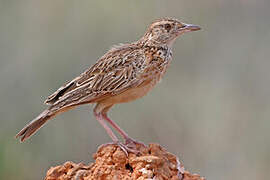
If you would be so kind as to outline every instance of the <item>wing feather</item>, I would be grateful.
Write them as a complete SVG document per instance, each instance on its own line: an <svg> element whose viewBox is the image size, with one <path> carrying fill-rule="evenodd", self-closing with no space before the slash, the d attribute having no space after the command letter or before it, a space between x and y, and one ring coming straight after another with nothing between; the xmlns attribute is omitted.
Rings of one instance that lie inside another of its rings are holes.
<svg viewBox="0 0 270 180"><path fill-rule="evenodd" d="M114 48L107 53L100 59L94 65L79 76L60 88L54 93L48 97L44 103L51 104L52 108L59 108L68 106L72 106L76 104L81 104L86 103L93 102L111 95L119 94L128 89L132 87L137 86L142 82L139 77L141 75L145 56L142 50L138 48L131 46L122 45L121 47Z"/></svg>

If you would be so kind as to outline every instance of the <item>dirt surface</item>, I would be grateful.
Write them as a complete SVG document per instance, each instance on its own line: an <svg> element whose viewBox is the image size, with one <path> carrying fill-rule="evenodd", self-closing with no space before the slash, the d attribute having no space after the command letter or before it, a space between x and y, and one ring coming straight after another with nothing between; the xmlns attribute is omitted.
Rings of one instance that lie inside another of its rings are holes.
<svg viewBox="0 0 270 180"><path fill-rule="evenodd" d="M93 156L96 162L86 165L79 163L67 162L62 165L50 168L47 173L45 180L137 180L203 180L205 179L196 174L190 174L187 170L186 172L177 157L167 151L159 145L155 144L151 144L146 148L142 146L138 147L142 153L139 155L137 155L130 153L128 157L126 155L118 146L114 145L109 145L99 148L97 152Z"/></svg>

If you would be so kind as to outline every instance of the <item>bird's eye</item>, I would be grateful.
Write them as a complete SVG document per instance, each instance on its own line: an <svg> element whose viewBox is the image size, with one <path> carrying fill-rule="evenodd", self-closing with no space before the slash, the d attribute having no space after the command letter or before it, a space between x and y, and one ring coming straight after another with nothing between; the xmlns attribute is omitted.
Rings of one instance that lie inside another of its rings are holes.
<svg viewBox="0 0 270 180"><path fill-rule="evenodd" d="M167 31L168 33L171 29L171 25L169 24L165 24L165 28Z"/></svg>

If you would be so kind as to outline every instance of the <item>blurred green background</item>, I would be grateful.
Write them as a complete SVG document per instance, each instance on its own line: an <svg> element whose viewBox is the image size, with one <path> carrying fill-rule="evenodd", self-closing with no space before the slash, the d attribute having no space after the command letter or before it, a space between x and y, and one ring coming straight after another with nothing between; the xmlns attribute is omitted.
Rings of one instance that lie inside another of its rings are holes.
<svg viewBox="0 0 270 180"><path fill-rule="evenodd" d="M42 102L60 86L78 75L91 65L113 45L137 40L143 35L148 25L154 20L161 17L175 17L185 22L201 25L202 31L185 34L175 42L173 61L163 81L147 96L132 103L117 105L109 115L134 138L146 142L157 142L179 156L187 169L200 174L210 180L246 179L269 179L270 163L270 70L270 0L206 0L202 1L192 0L174 0L169 1L155 0L121 0L117 1L113 0L48 0L44 1L28 0L23 1L7 0L0 0L0 111L1 115L0 138L0 179L16 179L31 180L42 179L49 167L58 165L68 160L87 163L92 161L91 156L100 144L111 141L105 132L95 119L92 113L93 105L86 105L58 116L47 124L29 140L22 144L14 138L15 134L46 107Z"/></svg>

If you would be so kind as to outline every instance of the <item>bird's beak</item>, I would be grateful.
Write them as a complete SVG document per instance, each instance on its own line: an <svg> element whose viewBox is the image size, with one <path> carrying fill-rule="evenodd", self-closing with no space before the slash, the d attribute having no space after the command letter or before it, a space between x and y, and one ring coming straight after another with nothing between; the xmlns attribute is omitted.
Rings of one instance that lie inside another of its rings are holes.
<svg viewBox="0 0 270 180"><path fill-rule="evenodd" d="M183 30L188 31L197 31L201 29L199 26L191 24L183 24L185 25L183 29Z"/></svg>

